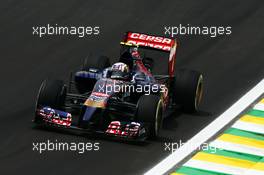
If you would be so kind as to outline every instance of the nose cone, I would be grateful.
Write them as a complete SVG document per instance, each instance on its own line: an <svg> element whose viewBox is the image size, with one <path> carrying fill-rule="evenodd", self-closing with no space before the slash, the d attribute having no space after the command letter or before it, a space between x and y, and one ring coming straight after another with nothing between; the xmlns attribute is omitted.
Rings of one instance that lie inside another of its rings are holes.
<svg viewBox="0 0 264 175"><path fill-rule="evenodd" d="M89 98L85 101L84 105L88 107L99 108L105 108L106 106L106 98L105 100L95 101Z"/></svg>
<svg viewBox="0 0 264 175"><path fill-rule="evenodd" d="M96 108L94 107L86 107L85 110L82 120L83 121L88 121L86 122L90 121L90 120L92 117L96 110Z"/></svg>
<svg viewBox="0 0 264 175"><path fill-rule="evenodd" d="M110 96L104 93L94 92L93 92L85 102L84 105L89 107L100 108L105 108L107 103L107 101L109 97Z"/></svg>

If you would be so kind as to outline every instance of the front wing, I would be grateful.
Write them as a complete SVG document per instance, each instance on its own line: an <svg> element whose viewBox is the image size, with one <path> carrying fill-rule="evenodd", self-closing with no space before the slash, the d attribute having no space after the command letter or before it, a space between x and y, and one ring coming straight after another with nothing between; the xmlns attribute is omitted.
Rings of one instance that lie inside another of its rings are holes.
<svg viewBox="0 0 264 175"><path fill-rule="evenodd" d="M84 128L82 127L77 126L72 123L72 116L70 113L55 109L48 107L40 107L42 108L36 110L36 115L34 120L33 121L38 124L55 128L80 131L89 134L94 134L109 137L116 138L124 140L133 141L142 141L146 140L147 136L147 131L143 123L140 123L132 121L111 121L106 129L98 129L91 127Z"/></svg>

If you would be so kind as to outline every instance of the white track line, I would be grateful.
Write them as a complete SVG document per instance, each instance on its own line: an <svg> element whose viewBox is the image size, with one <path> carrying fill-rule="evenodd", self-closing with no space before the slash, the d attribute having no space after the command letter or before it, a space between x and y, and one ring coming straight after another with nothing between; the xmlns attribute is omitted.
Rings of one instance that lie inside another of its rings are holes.
<svg viewBox="0 0 264 175"><path fill-rule="evenodd" d="M264 79L261 81L249 91L235 103L222 114L218 117L206 127L199 132L199 133L194 136L185 144L163 160L147 172L146 171L145 175L161 175L167 173L173 168L180 162L189 155L196 149L201 145L207 141L217 133L224 127L227 125L236 117L246 108L250 105L258 98L263 94L264 90ZM189 149L192 148L194 149Z"/></svg>

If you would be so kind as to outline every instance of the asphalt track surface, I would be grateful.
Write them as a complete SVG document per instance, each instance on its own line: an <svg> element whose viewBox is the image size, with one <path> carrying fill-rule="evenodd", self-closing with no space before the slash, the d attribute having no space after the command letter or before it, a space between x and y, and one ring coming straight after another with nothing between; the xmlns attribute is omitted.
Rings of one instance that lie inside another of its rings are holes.
<svg viewBox="0 0 264 175"><path fill-rule="evenodd" d="M0 2L0 58L1 62L0 67L1 82L0 99L0 174L104 174L140 174L146 171L170 153L164 150L164 142L173 142L186 141L213 120L248 90L264 77L264 59L263 55L264 29L264 1L248 1L248 3L231 1L220 2L210 1L150 1L99 1L91 2L83 0L48 0L44 1L22 0L7 0ZM34 102L38 89L42 80L48 77L55 77L67 80L70 70L78 68L84 58L90 51L97 52L102 52L112 58L112 62L117 60L119 52L119 43L122 33L129 30L163 35L165 25L177 26L179 23L205 26L228 25L232 27L232 35L213 38L206 36L179 36L180 44L177 57L177 68L182 67L199 70L204 73L205 81L205 92L200 114L193 115L177 113L165 122L161 138L144 145L135 145L106 140L34 129L31 121L34 111ZM58 37L52 36L41 38L32 35L32 26L44 25L49 24L84 26L96 25L100 27L100 35L82 38L65 36ZM41 141L46 141L47 139L65 142L100 142L100 151L81 154L74 152L46 152L42 154L32 151L32 142Z"/></svg>

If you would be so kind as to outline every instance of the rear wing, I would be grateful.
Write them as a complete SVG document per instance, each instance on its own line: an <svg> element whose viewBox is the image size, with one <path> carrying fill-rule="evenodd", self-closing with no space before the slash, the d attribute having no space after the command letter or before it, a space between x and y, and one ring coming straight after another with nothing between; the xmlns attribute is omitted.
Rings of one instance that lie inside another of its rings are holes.
<svg viewBox="0 0 264 175"><path fill-rule="evenodd" d="M168 65L168 73L170 77L173 77L174 75L175 63L176 57L176 53L177 43L176 39L163 37L159 36L155 36L146 34L134 32L126 32L124 38L125 39L121 42L128 44L126 45L132 45L130 46L136 45L139 47L143 47L147 49L153 49L158 50L169 53L168 60L169 60Z"/></svg>

